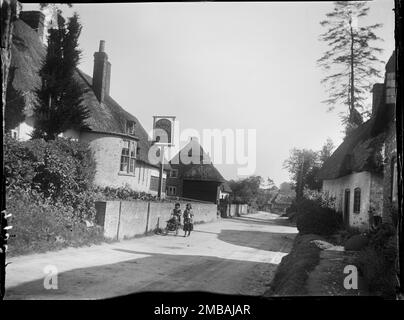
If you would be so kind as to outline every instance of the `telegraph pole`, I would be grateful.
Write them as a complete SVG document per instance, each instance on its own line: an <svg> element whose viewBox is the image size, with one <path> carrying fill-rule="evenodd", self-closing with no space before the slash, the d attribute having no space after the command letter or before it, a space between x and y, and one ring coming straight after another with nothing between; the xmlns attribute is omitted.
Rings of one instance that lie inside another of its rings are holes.
<svg viewBox="0 0 404 320"><path fill-rule="evenodd" d="M160 163L159 182L158 194L158 198L161 199L161 196L163 192L163 183L164 165L164 154L165 146L163 145L161 145L160 154L161 158Z"/></svg>

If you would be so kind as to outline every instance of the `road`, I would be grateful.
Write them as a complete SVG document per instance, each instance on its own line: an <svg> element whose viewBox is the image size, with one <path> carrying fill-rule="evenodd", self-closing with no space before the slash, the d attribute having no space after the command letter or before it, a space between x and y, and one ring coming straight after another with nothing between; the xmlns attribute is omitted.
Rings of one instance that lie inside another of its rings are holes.
<svg viewBox="0 0 404 320"><path fill-rule="evenodd" d="M6 299L95 299L113 297L137 292L152 291L201 291L230 294L261 295L272 278L277 266L284 255L289 252L297 230L277 215L264 212L230 219L221 219L215 222L195 225L195 229L191 236L184 238L182 230L179 236L169 235L156 235L80 248L69 248L58 251L10 258L11 263L7 268L6 291ZM51 283L47 276L56 273L53 284L58 289L45 289L44 282Z"/></svg>

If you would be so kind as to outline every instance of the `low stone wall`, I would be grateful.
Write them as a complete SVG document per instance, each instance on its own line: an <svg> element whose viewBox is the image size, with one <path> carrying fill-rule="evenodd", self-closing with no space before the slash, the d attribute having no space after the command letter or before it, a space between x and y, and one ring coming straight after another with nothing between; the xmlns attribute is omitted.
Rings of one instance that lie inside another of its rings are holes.
<svg viewBox="0 0 404 320"><path fill-rule="evenodd" d="M246 204L230 204L227 210L228 211L227 214L228 217L233 217L237 216L244 215L248 214L248 205Z"/></svg>
<svg viewBox="0 0 404 320"><path fill-rule="evenodd" d="M100 201L96 202L96 223L104 227L104 236L107 238L120 240L126 238L130 238L139 235L143 235L158 228L165 228L167 220L170 218L171 212L174 207L174 202L156 202L137 200L139 201ZM192 202L191 204L194 215L194 223L211 222L217 220L217 208L216 204ZM181 204L181 210L185 209L186 202L177 201Z"/></svg>

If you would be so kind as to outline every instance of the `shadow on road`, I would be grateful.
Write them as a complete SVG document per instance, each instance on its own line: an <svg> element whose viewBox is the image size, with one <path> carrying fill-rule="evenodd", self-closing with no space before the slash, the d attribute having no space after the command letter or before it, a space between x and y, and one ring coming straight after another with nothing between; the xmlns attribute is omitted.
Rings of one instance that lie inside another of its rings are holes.
<svg viewBox="0 0 404 320"><path fill-rule="evenodd" d="M256 231L234 230L229 230L223 229L218 236L219 241L220 240L234 245L248 247L261 250L272 251L276 251L280 252L284 247L291 247L293 240L297 233L284 233L268 232Z"/></svg>
<svg viewBox="0 0 404 320"><path fill-rule="evenodd" d="M242 217L233 217L228 219L230 220L234 220L238 222L252 223L254 224L273 225L288 226L292 227L295 225L286 218L281 217L273 219L265 219L249 217L245 216L240 216Z"/></svg>
<svg viewBox="0 0 404 320"><path fill-rule="evenodd" d="M124 295L138 292L155 291L199 291L219 293L255 295L252 289L254 281L257 281L257 273L263 270L273 273L276 268L275 264L226 259L208 256L158 254L114 248L113 250L139 255L139 257L121 262L112 264L76 269L58 274L58 290L48 290L44 288L44 279L28 282L12 288L8 288L5 299L97 299ZM251 283L252 288L248 288Z"/></svg>

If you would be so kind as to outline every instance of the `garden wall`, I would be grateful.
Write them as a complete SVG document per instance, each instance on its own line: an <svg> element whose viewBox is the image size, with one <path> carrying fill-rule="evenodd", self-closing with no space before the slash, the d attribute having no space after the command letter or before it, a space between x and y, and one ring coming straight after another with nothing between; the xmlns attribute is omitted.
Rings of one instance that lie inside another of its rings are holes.
<svg viewBox="0 0 404 320"><path fill-rule="evenodd" d="M248 205L246 204L230 204L228 208L227 216L230 217L238 216L247 214L248 212Z"/></svg>
<svg viewBox="0 0 404 320"><path fill-rule="evenodd" d="M132 201L100 201L96 202L96 223L104 227L104 237L112 239L119 239L130 238L139 235L143 235L158 228L164 228L174 206L174 202L157 202L138 200ZM192 207L195 223L210 222L217 220L217 208L216 204L192 202ZM180 202L182 211L185 207L186 202Z"/></svg>

